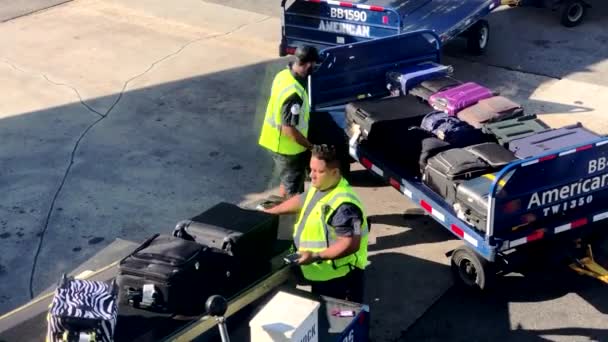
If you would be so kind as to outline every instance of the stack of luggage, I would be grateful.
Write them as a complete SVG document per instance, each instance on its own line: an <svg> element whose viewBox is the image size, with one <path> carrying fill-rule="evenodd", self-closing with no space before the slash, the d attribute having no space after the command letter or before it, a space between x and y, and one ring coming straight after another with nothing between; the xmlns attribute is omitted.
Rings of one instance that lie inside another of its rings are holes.
<svg viewBox="0 0 608 342"><path fill-rule="evenodd" d="M165 234L154 234L119 262L117 277L111 285L105 283L64 277L56 291L48 316L48 329L47 338L51 341L77 340L98 341L112 341L120 307L129 308L129 312L139 311L143 314L198 315L204 313L206 300L213 295L221 295L228 298L248 287L271 271L271 259L275 256L279 222L277 216L227 203L221 202L206 211L188 220L178 222L175 228Z"/></svg>
<svg viewBox="0 0 608 342"><path fill-rule="evenodd" d="M552 129L533 114L525 114L521 105L480 84L460 81L452 77L453 68L430 63L422 64L387 73L387 87L394 96L382 99L358 101L348 104L346 113L349 124L358 124L362 129L364 140L360 142L373 151L398 172L404 170L410 175L417 178L452 205L458 217L480 231L486 231L487 204L490 190L499 171L513 161L536 156L545 152L596 139L599 136L578 124L557 129ZM498 191L506 182L502 179L497 185Z"/></svg>
<svg viewBox="0 0 608 342"><path fill-rule="evenodd" d="M228 297L262 275L269 271L278 229L278 217L260 211L245 209L232 204L222 202L192 219L178 223L172 234L158 234L153 236L120 262L117 281L120 292L120 302L134 307L156 311L189 314L201 312L208 297L215 294Z"/></svg>

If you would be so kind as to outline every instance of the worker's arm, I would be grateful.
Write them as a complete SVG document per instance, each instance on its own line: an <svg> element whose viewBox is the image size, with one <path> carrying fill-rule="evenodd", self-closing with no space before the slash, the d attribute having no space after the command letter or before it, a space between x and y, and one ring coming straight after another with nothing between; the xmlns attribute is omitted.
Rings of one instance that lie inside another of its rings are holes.
<svg viewBox="0 0 608 342"><path fill-rule="evenodd" d="M360 235L354 235L351 237L338 237L336 242L326 249L318 253L321 260L332 260L341 258L357 252L359 250L360 242Z"/></svg>
<svg viewBox="0 0 608 342"><path fill-rule="evenodd" d="M312 144L309 142L307 138L303 136L301 132L299 132L294 126L282 125L281 130L282 134L289 137L295 141L300 145L304 147L309 150L312 148Z"/></svg>
<svg viewBox="0 0 608 342"><path fill-rule="evenodd" d="M279 214L296 213L300 211L302 207L302 193L297 195L293 196L285 201L271 208L265 209L263 211L272 214Z"/></svg>
<svg viewBox="0 0 608 342"><path fill-rule="evenodd" d="M303 101L298 94L292 94L285 102L281 110L282 112L282 117L281 134L290 138L307 149L311 149L312 145L307 138L303 136L301 132L296 129L300 120L304 120L300 116L301 108L303 104Z"/></svg>
<svg viewBox="0 0 608 342"><path fill-rule="evenodd" d="M361 239L361 232L363 219L363 215L360 209L356 206L349 203L345 203L339 207L330 219L330 224L335 230L337 237L336 242L331 245L327 248L314 255L307 251L300 251L301 257L299 261L300 264L307 264L320 260L332 260L341 258L357 252L359 250Z"/></svg>

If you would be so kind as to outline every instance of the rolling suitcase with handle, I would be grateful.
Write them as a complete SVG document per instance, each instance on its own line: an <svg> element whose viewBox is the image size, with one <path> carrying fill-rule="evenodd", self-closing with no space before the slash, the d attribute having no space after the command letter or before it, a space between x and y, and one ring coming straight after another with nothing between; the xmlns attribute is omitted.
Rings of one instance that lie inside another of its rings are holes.
<svg viewBox="0 0 608 342"><path fill-rule="evenodd" d="M492 184L495 178L495 174L485 174L481 176L464 181L458 184L456 190L456 197L454 209L458 217L464 220L471 225L481 231L485 231L487 223L487 216L489 192ZM498 186L501 186L504 181L501 181Z"/></svg>
<svg viewBox="0 0 608 342"><path fill-rule="evenodd" d="M392 138L400 135L410 127L419 125L422 119L429 111L428 106L409 96L400 96L381 99L365 100L348 103L345 108L347 126L355 124L359 125L364 138L379 141Z"/></svg>
<svg viewBox="0 0 608 342"><path fill-rule="evenodd" d="M231 256L243 262L268 261L273 255L275 243L277 240L279 216L262 212L258 210L243 208L237 205L225 202L220 202L204 212L190 219L179 222L174 229L173 235L178 237L211 247L221 249Z"/></svg>
<svg viewBox="0 0 608 342"><path fill-rule="evenodd" d="M421 83L413 87L409 90L409 94L417 97L425 101L428 101L430 97L434 94L451 88L460 85L464 83L450 76L444 76L433 79L421 82Z"/></svg>
<svg viewBox="0 0 608 342"><path fill-rule="evenodd" d="M403 95L407 95L412 88L425 81L451 75L453 71L453 67L431 62L426 62L406 67L396 71L387 72L387 82L390 91L397 91Z"/></svg>
<svg viewBox="0 0 608 342"><path fill-rule="evenodd" d="M238 292L268 272L271 266L271 258L277 254L276 245L278 234L279 217L254 209L250 209L226 202L220 202L202 213L190 219L178 222L173 232L173 236L198 243L208 247L224 258L219 257L217 263L225 263L225 269L229 271L228 278L219 294L228 295Z"/></svg>
<svg viewBox="0 0 608 342"><path fill-rule="evenodd" d="M497 170L505 166L511 162L518 159L513 152L496 143L489 142L479 144L466 147L465 149L470 152L474 154L489 164L492 168Z"/></svg>
<svg viewBox="0 0 608 342"><path fill-rule="evenodd" d="M463 109L475 104L479 101L494 96L494 93L489 89L473 82L468 82L434 94L429 99L429 103L434 109L446 112L451 115L455 115Z"/></svg>
<svg viewBox="0 0 608 342"><path fill-rule="evenodd" d="M491 167L485 162L474 154L464 149L458 148L454 148L449 150L444 151L429 159L424 170L423 182L430 188L445 199L449 203L453 204L456 198L456 190L457 184L461 181L477 177L490 171Z"/></svg>
<svg viewBox="0 0 608 342"><path fill-rule="evenodd" d="M531 115L527 115L511 119L504 120L497 122L485 124L482 126L482 130L486 133L494 136L499 144L508 148L510 141L521 138L524 138L534 134L546 131L551 128L533 114Z"/></svg>
<svg viewBox="0 0 608 342"><path fill-rule="evenodd" d="M512 140L509 144L509 149L514 152L517 157L522 159L540 155L547 152L593 141L599 138L600 136L583 127L581 123L567 126L561 128L548 130L523 138Z"/></svg>
<svg viewBox="0 0 608 342"><path fill-rule="evenodd" d="M464 121L476 128L480 128L485 124L518 117L523 115L523 109L520 105L505 97L501 96L494 96L489 98L480 100L477 103L459 111L457 115L459 119Z"/></svg>
<svg viewBox="0 0 608 342"><path fill-rule="evenodd" d="M143 243L128 256L120 261L117 281L120 291L120 302L141 309L161 312L184 313L197 313L203 309L204 302L208 296L223 289L228 282L230 275L233 271L229 256L206 246L190 241L167 235L155 234Z"/></svg>
<svg viewBox="0 0 608 342"><path fill-rule="evenodd" d="M79 279L75 279L64 274L59 285L55 291L47 317L48 324L46 342L75 341L109 342L114 341L114 335L118 314L118 289L115 283L108 284L104 282Z"/></svg>

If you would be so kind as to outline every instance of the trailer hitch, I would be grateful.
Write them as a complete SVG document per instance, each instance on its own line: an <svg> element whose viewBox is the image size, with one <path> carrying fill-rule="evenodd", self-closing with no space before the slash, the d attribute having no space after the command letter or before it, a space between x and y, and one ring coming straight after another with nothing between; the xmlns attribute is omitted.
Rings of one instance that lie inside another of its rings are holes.
<svg viewBox="0 0 608 342"><path fill-rule="evenodd" d="M603 282L608 284L608 270L596 263L594 259L592 250L591 245L586 245L586 255L581 258L574 258L574 261L568 266L574 271L581 275L586 275L597 279Z"/></svg>

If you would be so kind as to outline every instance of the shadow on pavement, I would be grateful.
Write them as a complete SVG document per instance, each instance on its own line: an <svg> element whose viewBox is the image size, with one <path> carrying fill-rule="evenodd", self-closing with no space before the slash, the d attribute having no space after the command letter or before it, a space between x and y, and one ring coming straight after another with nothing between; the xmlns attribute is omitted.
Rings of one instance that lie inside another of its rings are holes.
<svg viewBox="0 0 608 342"><path fill-rule="evenodd" d="M91 112L78 102L28 113L3 113L5 118L0 121L0 134L3 138L0 161L3 168L0 180L0 242L0 312L5 312L30 299L30 284L35 295L55 282L61 273L72 269L89 258L116 238L140 242L154 232L171 232L177 221L192 217L221 201L239 203L246 200L248 194L260 193L277 185L279 180L273 177L273 164L271 158L257 143L272 79L275 72L287 65L285 60L276 60L132 90L85 101L90 102L118 102L107 117ZM37 260L32 285L30 279L35 256Z"/></svg>
<svg viewBox="0 0 608 342"><path fill-rule="evenodd" d="M399 253L388 252L371 255L369 259L371 263L366 270L366 286L365 301L370 304L371 322L371 336L373 341L391 341L397 337L432 305L451 284L449 267L441 264Z"/></svg>
<svg viewBox="0 0 608 342"><path fill-rule="evenodd" d="M389 214L384 215L373 215L368 218L372 224L383 224L397 227L410 228L401 231L396 234L385 236L377 236L375 244L369 246L369 251L379 251L401 247L410 246L423 243L430 243L447 241L456 239L453 235L432 219L425 215Z"/></svg>
<svg viewBox="0 0 608 342"><path fill-rule="evenodd" d="M608 329L597 329L603 325L603 318L608 312L608 299L605 295L606 285L598 280L584 276L580 276L568 268L566 262L554 258L541 249L535 249L533 254L529 255L523 267L506 276L499 276L491 289L482 293L463 289L457 286L450 289L430 310L397 340L402 341L538 341L571 340L583 340L604 341L608 339ZM605 240L605 234L591 236L598 244Z"/></svg>
<svg viewBox="0 0 608 342"><path fill-rule="evenodd" d="M608 55L608 34L604 25L608 19L608 2L600 0L589 0L592 6L582 24L573 28L567 28L561 25L557 14L548 9L531 7L521 7L511 8L504 6L488 16L491 33L488 49L483 56L471 57L464 49L465 41L456 40L444 47L446 55L480 63L560 79L565 77L583 80L588 83L608 85L602 73L597 73L597 65L605 60Z"/></svg>

